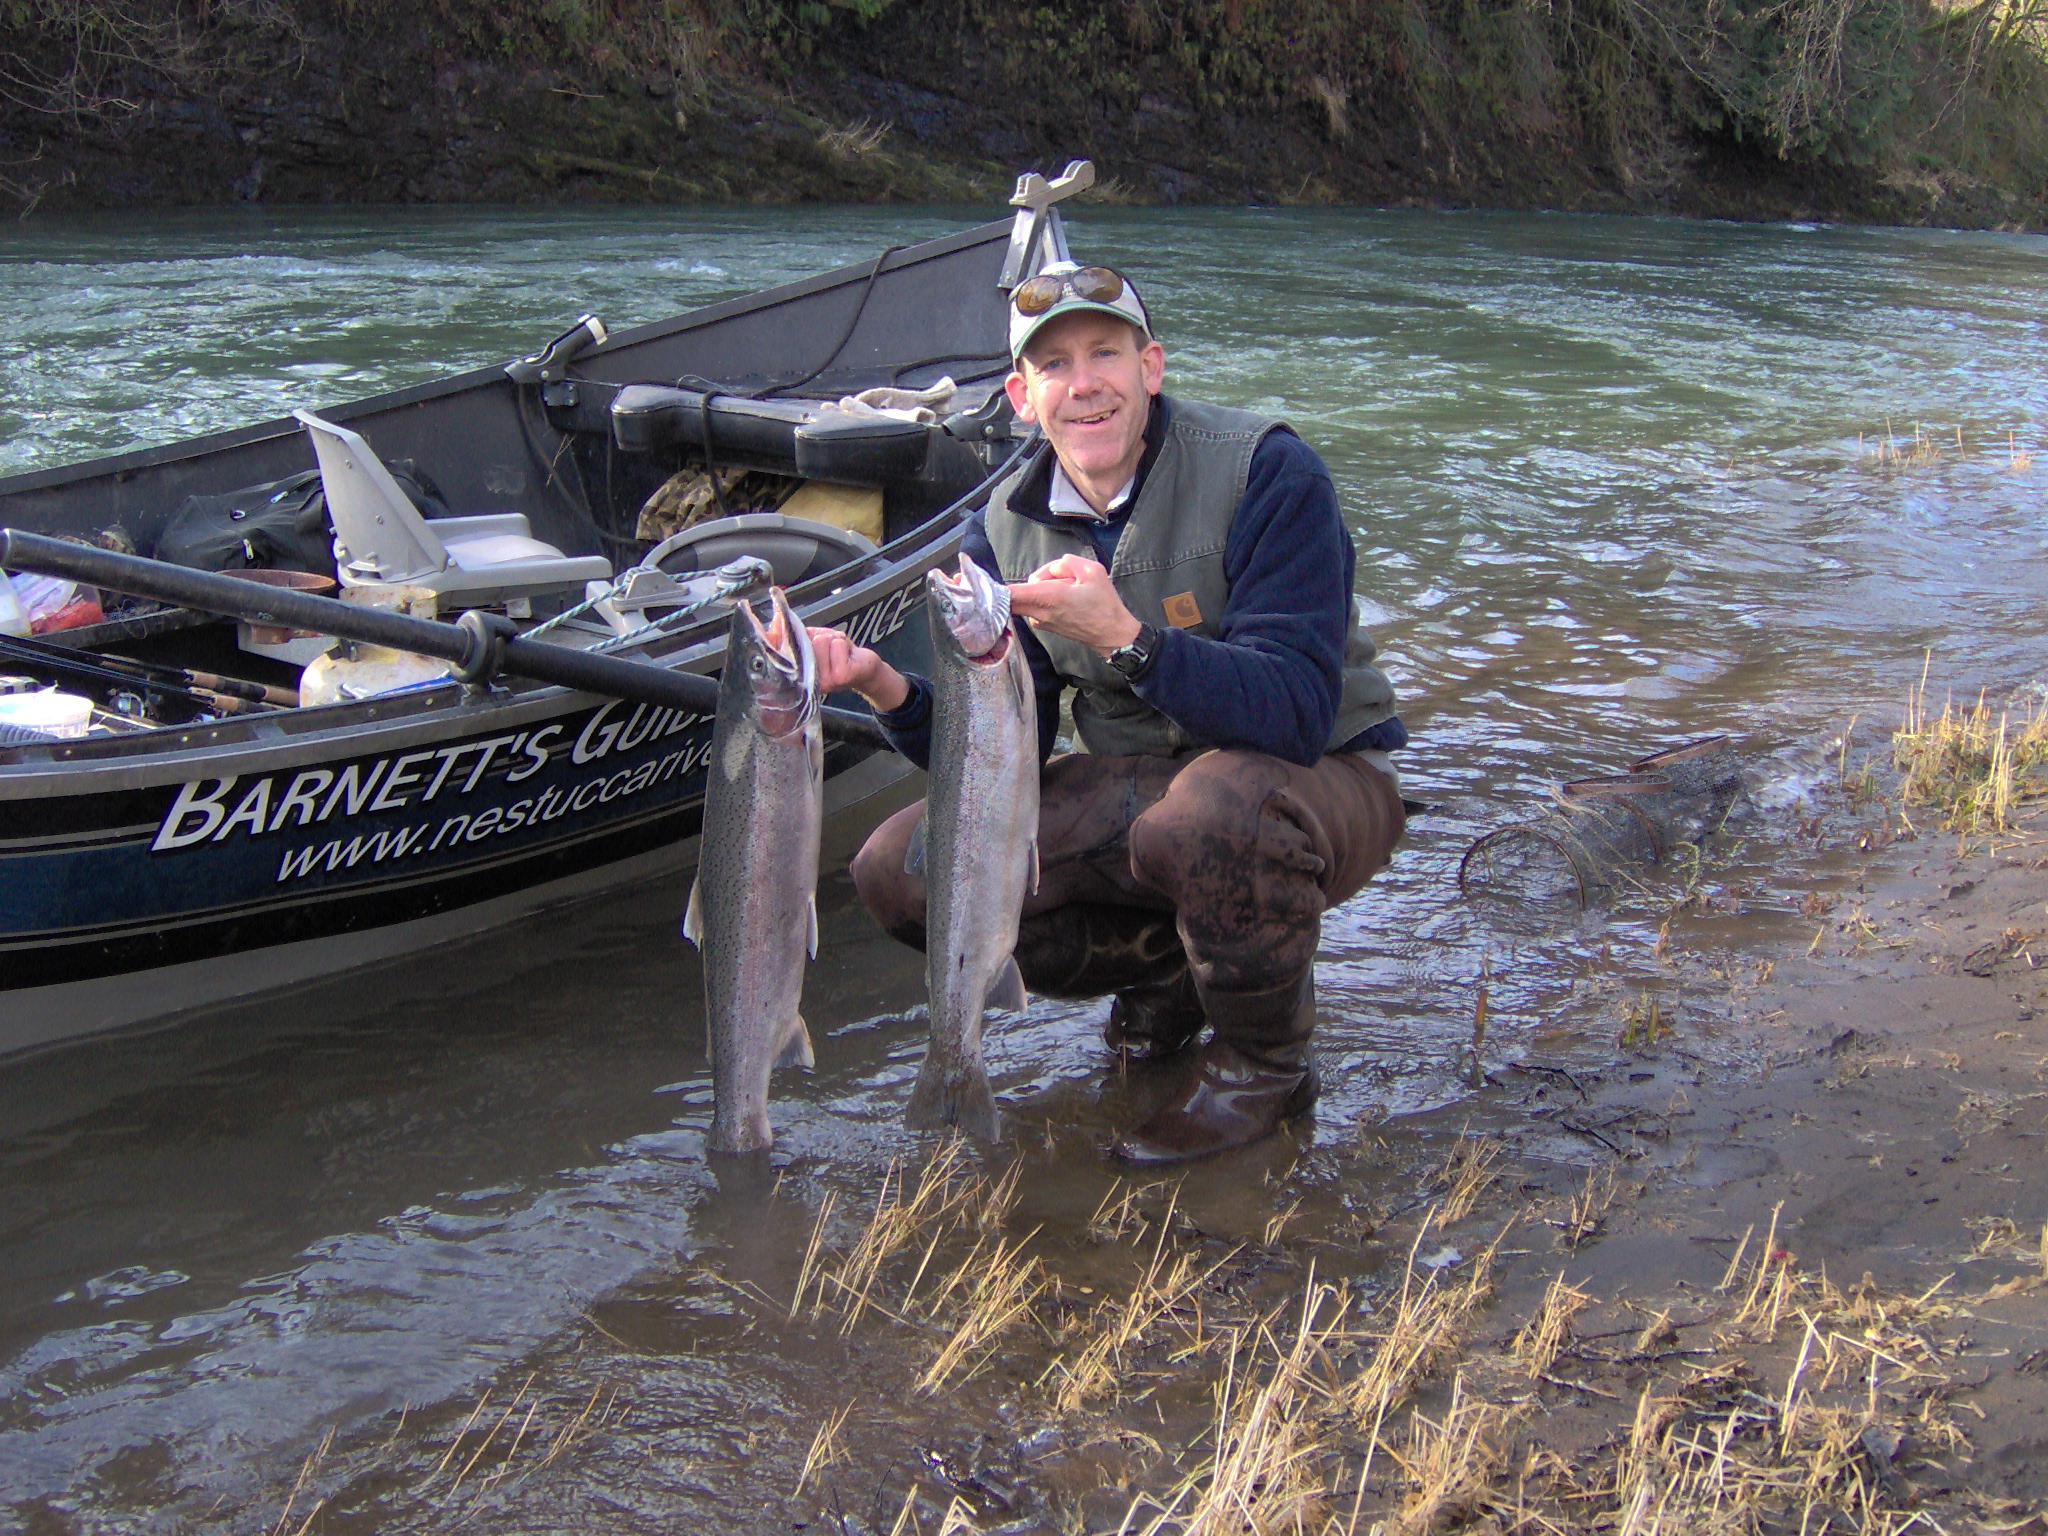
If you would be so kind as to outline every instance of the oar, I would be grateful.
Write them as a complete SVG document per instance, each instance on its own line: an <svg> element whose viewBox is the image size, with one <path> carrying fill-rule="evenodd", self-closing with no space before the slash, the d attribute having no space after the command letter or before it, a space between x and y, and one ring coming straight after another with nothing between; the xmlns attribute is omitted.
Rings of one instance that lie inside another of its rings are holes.
<svg viewBox="0 0 2048 1536"><path fill-rule="evenodd" d="M716 710L718 686L715 678L519 638L514 624L502 617L470 609L454 624L444 624L86 546L14 529L0 529L0 568L67 577L81 583L262 624L304 629L453 662L461 679L479 683L501 672L611 697L711 714ZM820 710L824 734L837 741L878 750L893 750L878 724L866 713L827 707Z"/></svg>

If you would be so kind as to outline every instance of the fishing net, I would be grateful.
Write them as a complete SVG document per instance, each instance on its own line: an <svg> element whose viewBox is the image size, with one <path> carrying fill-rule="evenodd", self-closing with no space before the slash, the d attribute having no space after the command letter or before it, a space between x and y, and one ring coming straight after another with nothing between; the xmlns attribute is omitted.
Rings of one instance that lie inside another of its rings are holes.
<svg viewBox="0 0 2048 1536"><path fill-rule="evenodd" d="M1720 827L1742 794L1739 771L1731 739L1717 735L1637 760L1627 774L1578 780L1553 787L1555 806L1543 816L1497 828L1472 842L1460 863L1458 880L1465 896L1516 903L1545 903L1571 899L1586 907L1615 887L1637 881L1682 844L1698 844Z"/></svg>

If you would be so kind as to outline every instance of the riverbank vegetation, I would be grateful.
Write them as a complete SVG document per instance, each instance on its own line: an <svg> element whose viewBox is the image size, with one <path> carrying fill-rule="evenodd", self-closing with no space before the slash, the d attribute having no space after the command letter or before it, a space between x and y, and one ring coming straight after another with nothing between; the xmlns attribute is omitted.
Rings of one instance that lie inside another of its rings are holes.
<svg viewBox="0 0 2048 1536"><path fill-rule="evenodd" d="M422 8L378 0L0 0L0 193L21 207L232 200L988 199L1023 165L1093 155L1112 197L1154 200L1530 205L2038 227L2048 216L2048 7L2044 0L1522 0L1496 7L1455 0L1151 0L1006 6L987 0L660 0L437 0Z"/></svg>

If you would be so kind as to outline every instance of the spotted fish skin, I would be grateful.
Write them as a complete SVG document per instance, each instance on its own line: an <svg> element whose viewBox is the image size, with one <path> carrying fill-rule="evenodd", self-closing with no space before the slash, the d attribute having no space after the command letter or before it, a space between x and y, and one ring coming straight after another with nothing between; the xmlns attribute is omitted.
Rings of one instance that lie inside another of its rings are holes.
<svg viewBox="0 0 2048 1536"><path fill-rule="evenodd" d="M1025 1002L1013 955L1023 900L1036 885L1039 773L1036 701L1027 662L1011 624L1008 588L961 555L959 577L928 573L928 608L936 658L930 775L920 851L927 890L927 969L931 1030L929 1043L905 1116L911 1129L958 1127L989 1142L1000 1140L1001 1120L985 1071L981 1039L986 1005L1021 1008Z"/></svg>
<svg viewBox="0 0 2048 1536"><path fill-rule="evenodd" d="M806 958L817 953L815 896L823 815L822 739L815 662L806 630L779 587L769 592L770 615L765 624L745 600L737 604L722 674L708 770L698 870L683 931L701 950L715 1103L708 1147L719 1154L754 1153L770 1148L773 1138L767 1107L770 1074L779 1066L814 1064L812 1046L799 1010Z"/></svg>

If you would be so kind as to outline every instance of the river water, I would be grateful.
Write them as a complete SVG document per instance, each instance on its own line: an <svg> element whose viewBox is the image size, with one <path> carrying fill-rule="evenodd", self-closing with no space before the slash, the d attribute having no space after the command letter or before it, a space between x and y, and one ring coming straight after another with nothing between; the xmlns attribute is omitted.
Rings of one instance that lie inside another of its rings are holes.
<svg viewBox="0 0 2048 1536"><path fill-rule="evenodd" d="M1495 1052L1592 1026L1572 1005L1574 972L1646 947L1660 914L1645 901L1531 932L1463 905L1450 875L1473 834L1536 808L1547 781L1616 770L1652 747L1728 730L1781 802L1855 716L1867 748L1926 666L1934 691L2020 685L2041 670L2043 352L2048 245L2034 237L1495 214L1083 210L1072 231L1077 252L1142 274L1169 353L1169 389L1285 415L1329 460L1358 538L1360 588L1413 728L1407 792L1435 804L1389 872L1327 921L1319 971L1328 1090L1307 1152L1200 1169L1186 1187L1209 1229L1253 1232L1288 1198L1334 1213L1371 1198L1340 1161L1362 1123L1398 1140L1404 1116L1457 1101L1479 975L1491 977ZM638 887L411 964L255 1002L176 1031L11 1064L0 1076L0 1530L293 1530L322 1497L321 1530L787 1529L807 1517L786 1500L820 1414L858 1385L859 1358L764 1324L734 1283L786 1296L818 1202L870 1200L889 1160L920 1155L898 1120L920 1050L921 963L877 936L837 874L823 888L824 944L806 993L819 1070L777 1084L779 1189L721 1188L701 1156L710 1105L696 961L676 935L681 886ZM525 352L588 309L617 327L778 282L971 222L975 212L646 210L179 213L10 226L0 234L0 471L12 472L357 397ZM1024 1211L1055 1236L1078 1227L1114 1180L1098 1153L1133 1092L1104 1078L1093 1008L1039 1002L990 1046L1024 1156ZM445 1455L479 1402L541 1404L558 1422L592 1399L594 1430L550 1462L452 1492ZM1791 931L1766 850L1750 850L1751 914L1720 937L1767 947ZM907 1448L946 1413L908 1408L872 1434Z"/></svg>

